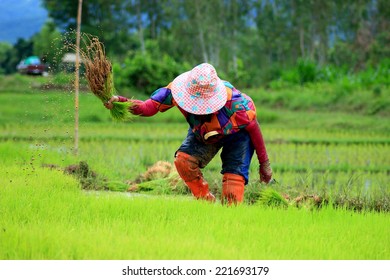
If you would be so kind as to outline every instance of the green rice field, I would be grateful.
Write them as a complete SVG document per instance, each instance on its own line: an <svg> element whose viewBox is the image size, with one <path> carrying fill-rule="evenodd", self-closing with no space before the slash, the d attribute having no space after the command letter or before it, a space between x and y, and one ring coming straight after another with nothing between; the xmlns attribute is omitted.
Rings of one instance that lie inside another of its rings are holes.
<svg viewBox="0 0 390 280"><path fill-rule="evenodd" d="M181 197L153 196L128 196L120 193L82 192L76 180L59 172L38 168L31 174L15 167L1 170L1 203L0 259L387 259L389 255L389 232L390 224L388 215L381 213L357 213L345 210L336 210L329 208L314 212L296 209L276 209L258 206L223 207L218 204L211 204ZM14 179L10 182L4 179L4 175Z"/></svg>
<svg viewBox="0 0 390 280"><path fill-rule="evenodd" d="M129 182L137 179L151 166L159 161L173 162L173 155L186 135L187 125L176 108L152 118L135 117L131 122L119 123L111 120L108 112L94 96L82 92L80 97L79 154L75 155L73 94L69 93L31 89L27 92L0 92L0 259L7 260L31 259L226 259L325 259L390 259L390 125L388 116L319 111L291 111L258 105L258 116L273 169L276 182L270 186L259 183L257 158L253 159L244 203L236 208L193 200L187 190L170 188L159 180L150 191L128 192ZM219 197L221 184L221 160L217 157L204 169L204 175L214 193ZM261 204L262 191L271 188L284 196L288 203L287 207ZM86 162L95 175L83 179L64 172L68 167ZM321 197L321 203L313 204L312 197Z"/></svg>

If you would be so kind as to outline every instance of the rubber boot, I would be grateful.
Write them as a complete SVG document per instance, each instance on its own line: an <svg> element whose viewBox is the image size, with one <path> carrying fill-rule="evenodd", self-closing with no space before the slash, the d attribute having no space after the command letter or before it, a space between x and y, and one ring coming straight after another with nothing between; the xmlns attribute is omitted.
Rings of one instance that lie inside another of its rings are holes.
<svg viewBox="0 0 390 280"><path fill-rule="evenodd" d="M188 154L181 152L177 152L174 163L178 172L180 176L191 191L193 195L196 199L201 199L213 202L215 201L214 195L209 192L209 188L208 183L204 180L203 175L199 167L199 160L192 156Z"/></svg>
<svg viewBox="0 0 390 280"><path fill-rule="evenodd" d="M226 173L223 175L222 188L222 193L221 200L222 204L228 203L226 204L229 205L229 206L233 204L237 205L238 204L242 203L244 199L244 192L245 180L243 176L235 174L230 173Z"/></svg>

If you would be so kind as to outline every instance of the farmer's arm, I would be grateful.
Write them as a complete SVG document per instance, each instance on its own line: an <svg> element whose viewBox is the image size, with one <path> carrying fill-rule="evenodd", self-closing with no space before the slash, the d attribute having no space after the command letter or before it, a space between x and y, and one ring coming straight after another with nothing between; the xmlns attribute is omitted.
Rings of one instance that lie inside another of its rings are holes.
<svg viewBox="0 0 390 280"><path fill-rule="evenodd" d="M247 130L249 134L259 161L259 164L262 164L264 162L268 161L268 156L266 150L265 143L258 123L256 119L254 119L246 126L246 130Z"/></svg>
<svg viewBox="0 0 390 280"><path fill-rule="evenodd" d="M245 129L247 130L250 136L252 144L253 144L258 158L260 169L260 177L261 181L267 183L271 180L272 176L272 169L271 169L266 149L264 140L261 132L260 127L256 119L254 119L247 125Z"/></svg>
<svg viewBox="0 0 390 280"><path fill-rule="evenodd" d="M171 101L173 100L169 86L163 87L155 91L150 98L145 101L132 99L128 99L122 96L114 96L105 104L106 108L111 109L112 107L112 102L125 102L129 101L131 104L129 110L132 114L146 117L155 115L158 111L163 112L171 108L176 105Z"/></svg>
<svg viewBox="0 0 390 280"><path fill-rule="evenodd" d="M151 98L145 101L137 100L132 99L132 100L129 101L133 104L132 105L129 109L130 112L135 115L143 116L147 117L155 115L158 111L158 109L156 105Z"/></svg>

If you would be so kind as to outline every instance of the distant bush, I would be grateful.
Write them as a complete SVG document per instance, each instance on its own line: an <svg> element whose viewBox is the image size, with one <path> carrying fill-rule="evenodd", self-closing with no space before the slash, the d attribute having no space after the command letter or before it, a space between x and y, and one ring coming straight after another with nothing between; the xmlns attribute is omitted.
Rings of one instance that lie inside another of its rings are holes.
<svg viewBox="0 0 390 280"><path fill-rule="evenodd" d="M148 48L145 53L139 51L129 54L122 64L115 63L113 67L115 84L117 88L134 88L141 92L149 95L158 88L165 86L181 73L190 69L190 67L176 62L173 58L166 54L161 54L157 47L153 42L149 42Z"/></svg>
<svg viewBox="0 0 390 280"><path fill-rule="evenodd" d="M317 65L312 61L308 59L299 59L297 63L297 69L298 73L299 81L300 84L304 84L310 82L315 82L317 79L318 74Z"/></svg>
<svg viewBox="0 0 390 280"><path fill-rule="evenodd" d="M380 93L380 87L388 87L390 84L390 59L386 59L373 66L368 65L364 71L355 72L351 69L347 67L339 67L331 64L320 67L311 60L303 59L299 59L293 68L282 71L279 77L269 82L268 86L272 89L278 89L287 88L296 85L307 85L313 83L320 83L327 82L335 84L343 91L350 92L355 89L375 89L376 93Z"/></svg>
<svg viewBox="0 0 390 280"><path fill-rule="evenodd" d="M51 76L50 81L52 83L56 85L66 85L73 84L75 78L75 74L74 73L70 73L60 72L53 75Z"/></svg>
<svg viewBox="0 0 390 280"><path fill-rule="evenodd" d="M352 75L345 75L332 82L318 82L305 84L304 86L281 80L273 81L270 85L270 89L248 89L246 92L251 96L255 103L268 108L282 108L287 110L332 111L338 111L359 113L367 115L378 115L389 116L390 102L389 88L384 85L378 84L374 84L371 86L363 86L362 78Z"/></svg>
<svg viewBox="0 0 390 280"><path fill-rule="evenodd" d="M290 69L286 70L281 70L281 68L271 68L268 76L275 78L270 82L269 86L279 88L295 84L303 85L309 83L316 82L324 75L320 70L316 63L308 59L300 58L294 67ZM325 74L329 75L331 74L327 73ZM329 69L327 71L329 72Z"/></svg>
<svg viewBox="0 0 390 280"><path fill-rule="evenodd" d="M36 88L38 87L46 81L47 81L47 77L22 75L17 73L18 74L6 75L0 75L0 92L22 92L31 91L32 88Z"/></svg>
<svg viewBox="0 0 390 280"><path fill-rule="evenodd" d="M253 77L256 77L256 73L252 73L255 70L246 68L244 63L241 59L237 58L236 65L236 70L235 68L230 61L227 73L220 69L217 69L219 77L224 80L227 80L233 84L236 88L246 88L256 86L260 86L260 84L256 84L256 79L253 79Z"/></svg>

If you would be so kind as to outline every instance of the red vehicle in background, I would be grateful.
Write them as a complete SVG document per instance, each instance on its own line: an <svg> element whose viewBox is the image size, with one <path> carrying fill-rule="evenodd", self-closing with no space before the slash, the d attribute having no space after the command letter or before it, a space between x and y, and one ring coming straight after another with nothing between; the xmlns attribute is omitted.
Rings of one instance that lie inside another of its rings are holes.
<svg viewBox="0 0 390 280"><path fill-rule="evenodd" d="M39 57L35 56L31 56L23 60L17 65L17 69L19 73L23 74L36 75L44 75L47 73L47 69L46 65L42 63Z"/></svg>

